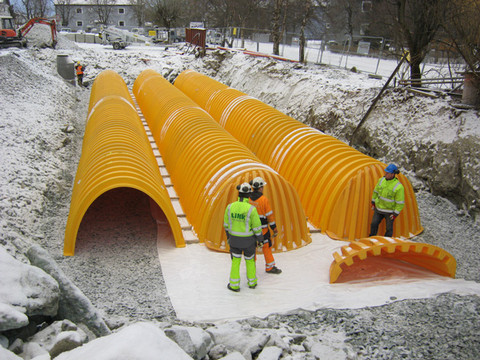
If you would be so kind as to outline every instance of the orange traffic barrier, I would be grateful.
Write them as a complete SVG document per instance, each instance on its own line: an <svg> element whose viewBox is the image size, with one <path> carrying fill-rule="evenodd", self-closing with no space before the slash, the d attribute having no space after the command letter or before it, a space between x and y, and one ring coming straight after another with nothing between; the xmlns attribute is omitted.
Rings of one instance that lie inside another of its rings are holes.
<svg viewBox="0 0 480 360"><path fill-rule="evenodd" d="M450 253L436 246L424 243L419 243L393 238L376 236L358 240L341 248L341 253L336 252L333 254L334 260L330 267L330 283L336 282L343 270L347 267L373 256L378 256L398 259L427 269L433 272L443 276L455 277L456 269L456 260Z"/></svg>
<svg viewBox="0 0 480 360"><path fill-rule="evenodd" d="M163 211L168 221L175 239L176 247L184 247L185 243L179 222L172 205L147 136L133 103L123 79L114 71L107 70L101 73L96 79L93 86L89 113L83 143L82 152L76 175L73 189L69 214L66 227L64 245L64 255L69 256L74 255L76 238L82 219L90 205L102 194L115 188L127 187L136 189L148 195Z"/></svg>
<svg viewBox="0 0 480 360"><path fill-rule="evenodd" d="M377 181L384 173L385 164L361 153L340 141L306 125L239 91L231 88L193 70L186 70L177 77L175 85L207 112L224 128L254 153L262 161L271 167L293 184L299 195L309 221L315 226L332 238L352 241L368 236L369 228L373 213L370 208L372 193ZM405 189L405 207L394 223L394 236L409 238L422 232L416 198L411 183L401 173L398 177ZM384 233L386 225L382 222L378 233Z"/></svg>
<svg viewBox="0 0 480 360"><path fill-rule="evenodd" d="M171 179L181 205L200 242L204 242L211 249L225 252L229 250L223 226L224 211L228 203L235 201L238 195L236 185L260 176L266 180L265 194L271 202L280 235L274 238L273 250L277 252L295 249L311 242L304 212L299 198L293 186L268 166L264 164L250 151L222 128L202 109L184 94L173 86L159 74L152 70L145 70L137 78L133 87L133 92L151 130Z"/></svg>

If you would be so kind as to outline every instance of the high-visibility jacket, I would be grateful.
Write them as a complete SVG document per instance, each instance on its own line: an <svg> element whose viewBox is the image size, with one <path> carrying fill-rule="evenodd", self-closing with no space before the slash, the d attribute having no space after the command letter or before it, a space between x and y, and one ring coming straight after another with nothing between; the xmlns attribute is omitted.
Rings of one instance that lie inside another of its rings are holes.
<svg viewBox="0 0 480 360"><path fill-rule="evenodd" d="M83 73L83 66L81 65L77 65L76 68L76 74L79 75L83 75L84 71Z"/></svg>
<svg viewBox="0 0 480 360"><path fill-rule="evenodd" d="M378 180L377 184L374 189L372 197L372 202L375 202L375 206L378 211L385 213L392 213L398 215L403 208L405 203L404 188L403 186L397 178L394 178L388 181L384 176Z"/></svg>
<svg viewBox="0 0 480 360"><path fill-rule="evenodd" d="M266 196L261 193L255 190L250 197L250 204L254 205L256 208L260 218L262 226L262 231L263 235L267 234L269 225L272 230L276 229L276 224L274 214L272 209Z"/></svg>
<svg viewBox="0 0 480 360"><path fill-rule="evenodd" d="M239 197L237 201L228 205L225 211L224 218L224 227L228 234L229 240L229 246L237 248L247 248L255 245L257 241L263 241L261 226L261 222L255 207L249 204L249 198L241 198Z"/></svg>

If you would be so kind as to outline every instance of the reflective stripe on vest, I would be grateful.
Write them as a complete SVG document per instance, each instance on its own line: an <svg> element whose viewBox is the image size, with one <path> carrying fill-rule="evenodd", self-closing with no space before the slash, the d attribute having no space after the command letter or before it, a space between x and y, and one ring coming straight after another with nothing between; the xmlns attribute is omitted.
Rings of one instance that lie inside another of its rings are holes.
<svg viewBox="0 0 480 360"><path fill-rule="evenodd" d="M255 207L253 206L252 205L248 211L245 221L245 231L243 232L232 231L232 221L231 216L230 205L228 205L229 230L228 228L228 230L230 234L238 236L245 237L254 235L254 233L258 233L261 229L256 231L257 228L252 229L253 231L250 230L250 217L252 212Z"/></svg>

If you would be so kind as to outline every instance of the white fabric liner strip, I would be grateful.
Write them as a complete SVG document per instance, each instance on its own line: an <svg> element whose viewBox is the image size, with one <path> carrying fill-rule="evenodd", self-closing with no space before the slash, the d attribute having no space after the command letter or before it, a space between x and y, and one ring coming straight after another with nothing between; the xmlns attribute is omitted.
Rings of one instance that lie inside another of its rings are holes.
<svg viewBox="0 0 480 360"><path fill-rule="evenodd" d="M396 300L432 297L440 293L451 292L463 295L473 294L480 295L480 284L463 280L457 280L437 275L427 270L400 261L376 257L363 262L356 270L361 278L363 273L375 276L367 280L352 280L348 282L329 284L329 271L333 252L338 251L346 242L332 240L321 234L312 234L312 243L296 250L282 253L274 254L277 266L284 271L279 275L267 274L264 269L265 263L263 255L257 256L257 269L258 285L256 289L249 289L246 283L246 272L245 263L242 258L241 273L241 290L238 294L227 290L231 262L229 254L210 250L202 244L191 244L184 248L174 248L170 229L159 228L157 243L159 258L168 293L177 315L181 320L196 321L216 321L254 317L265 317L272 313L284 313L296 309L315 310L321 308L358 308L383 305Z"/></svg>

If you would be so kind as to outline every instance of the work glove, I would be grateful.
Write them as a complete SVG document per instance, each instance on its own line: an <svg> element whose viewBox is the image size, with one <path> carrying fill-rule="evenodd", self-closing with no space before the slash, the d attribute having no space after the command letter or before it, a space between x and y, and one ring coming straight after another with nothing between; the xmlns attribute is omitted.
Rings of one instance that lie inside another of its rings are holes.
<svg viewBox="0 0 480 360"><path fill-rule="evenodd" d="M371 204L371 209L374 210L375 210L375 202L372 201Z"/></svg>
<svg viewBox="0 0 480 360"><path fill-rule="evenodd" d="M257 240L256 244L257 242L257 247L261 248L262 246L263 248L263 240Z"/></svg>
<svg viewBox="0 0 480 360"><path fill-rule="evenodd" d="M273 237L279 236L278 235L278 231L274 231L273 233Z"/></svg>
<svg viewBox="0 0 480 360"><path fill-rule="evenodd" d="M391 220L395 220L398 215L399 214L391 214L390 217Z"/></svg>

